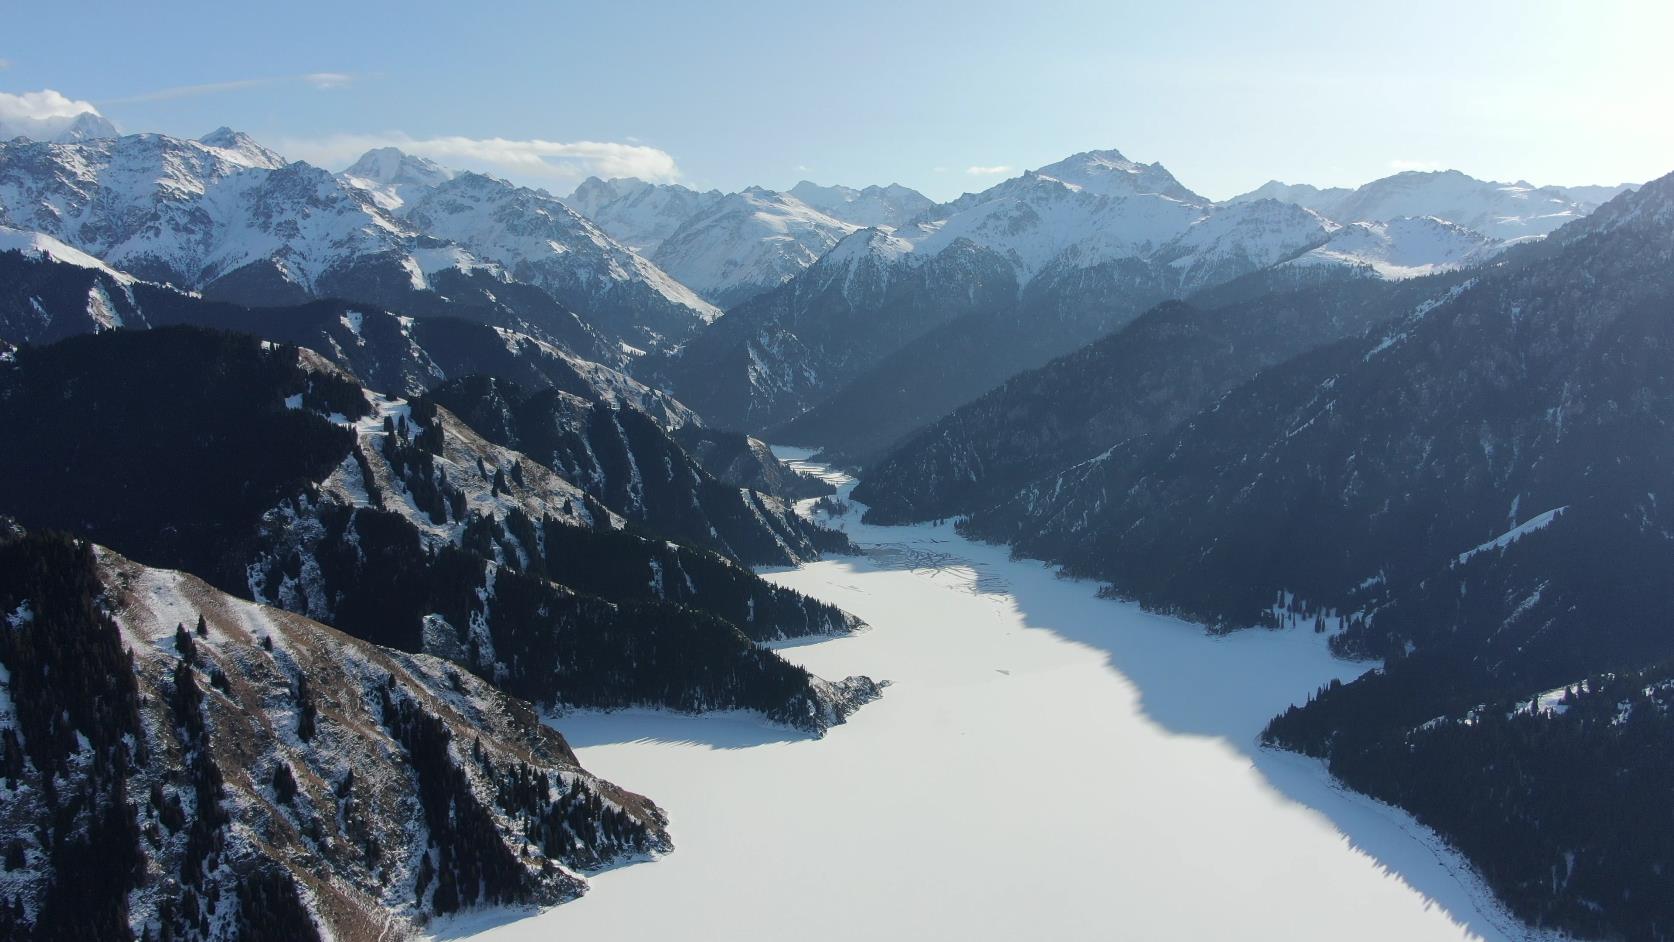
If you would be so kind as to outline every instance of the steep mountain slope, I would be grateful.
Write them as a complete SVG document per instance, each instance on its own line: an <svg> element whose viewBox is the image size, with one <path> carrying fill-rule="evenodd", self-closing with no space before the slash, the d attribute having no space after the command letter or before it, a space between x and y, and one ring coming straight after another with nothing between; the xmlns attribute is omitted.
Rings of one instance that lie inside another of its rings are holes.
<svg viewBox="0 0 1674 942"><path fill-rule="evenodd" d="M805 181L784 194L755 186L729 195L713 190L701 193L677 184L652 184L629 177L604 181L595 177L585 181L564 201L612 236L648 258L719 307L730 308L781 283L807 267L842 237L860 226L897 226L934 205L932 201L907 187L820 187Z"/></svg>
<svg viewBox="0 0 1674 942"><path fill-rule="evenodd" d="M210 300L130 277L40 234L0 229L0 336L15 343L43 344L70 336L117 327L188 325L236 330L316 350L375 389L402 395L419 393L451 377L485 373L534 386L552 386L590 399L631 404L670 428L696 421L683 405L614 369L583 359L564 347L525 332L485 324L498 318L492 313L443 304L431 317L403 316L365 305L329 300L290 306L248 307ZM575 345L586 349L597 337L575 320Z"/></svg>
<svg viewBox="0 0 1674 942"><path fill-rule="evenodd" d="M718 199L690 217L659 243L652 257L658 265L720 308L727 309L780 285L810 265L856 227L819 212L793 197L754 186Z"/></svg>
<svg viewBox="0 0 1674 942"><path fill-rule="evenodd" d="M892 228L902 225L933 207L935 202L914 189L897 184L884 186L872 185L859 189L840 185L822 186L803 180L787 191L788 195L832 218L860 227Z"/></svg>
<svg viewBox="0 0 1674 942"><path fill-rule="evenodd" d="M27 233L0 227L0 267L5 301L0 303L0 335L17 342L41 343L84 332L118 326L183 323L240 329L325 350L378 388L412 392L432 382L438 369L463 368L485 344L471 338L503 338L500 360L522 360L515 338L587 371L618 377L618 384L635 385L621 373L596 361L619 362L620 353L577 317L535 288L479 273L435 280L435 286L446 291L375 291L399 302L401 328L392 333L408 339L369 343L366 334L349 331L330 340L309 332L328 329L352 310L377 321L394 317L372 303L325 301L277 304L260 296L254 306L208 299L170 287L138 280L41 233ZM416 323L420 332L446 333L468 345L463 350L410 339Z"/></svg>
<svg viewBox="0 0 1674 942"><path fill-rule="evenodd" d="M719 312L647 260L640 247L620 243L606 230L546 193L480 174L458 172L387 146L369 151L339 176L346 185L364 193L383 210L429 235L466 248L518 283L534 285L561 304L585 312L589 322L618 344L626 344L634 351L677 343ZM639 194L641 203L659 193L679 205L683 196L633 179L603 183L591 177L589 183L609 194ZM406 310L398 297L364 294L355 297ZM606 362L624 362L621 349L609 357L593 357ZM636 220L652 209L642 205L630 215ZM587 194L598 190L583 184Z"/></svg>
<svg viewBox="0 0 1674 942"><path fill-rule="evenodd" d="M1673 604L1660 574L1674 558L1664 492L1674 455L1668 422L1674 394L1665 360L1674 343L1674 175L1622 196L1543 242L1516 248L1441 302L1379 332L1314 351L1255 377L1171 434L1131 442L1023 489L1014 499L974 514L969 529L1111 583L1115 592L1224 627L1312 620L1341 653L1385 657L1386 670L1328 690L1269 729L1272 741L1327 757L1351 784L1417 810L1466 852L1525 918L1588 934L1654 937L1674 920L1665 896L1596 889L1647 886L1674 855L1674 837L1666 828L1617 826L1616 788L1541 775L1530 745L1551 729L1557 754L1601 775L1623 775L1615 761L1652 741L1562 724L1521 724L1511 707L1592 675L1646 671L1674 657ZM1661 688L1654 670L1643 692L1622 700L1619 723ZM1660 704L1648 704L1642 734L1664 744Z"/></svg>
<svg viewBox="0 0 1674 942"><path fill-rule="evenodd" d="M1413 567L1505 529L1506 508L1520 495L1532 506L1582 485L1562 477L1592 465L1592 459L1573 453L1607 416L1590 411L1585 422L1560 415L1580 390L1603 383L1604 362L1627 330L1649 330L1638 311L1666 291L1654 228L1615 223L1634 206L1654 203L1662 188L1647 188L1639 199L1624 197L1552 244L1535 246L1481 273L1476 283L1388 334L1320 352L1261 376L1172 436L1154 443L1131 443L972 521L982 533L1016 525L1030 530L1024 548L1096 547L1101 570L1122 559L1121 575L1139 595L1215 585L1226 603L1188 609L1194 614L1221 620L1253 620L1268 607L1268 588L1291 590L1306 598L1342 600L1342 592L1379 571L1395 579L1394 541L1402 546L1402 563ZM1318 539L1231 579L1217 567L1246 565L1228 532L1261 519L1265 527L1296 513L1302 496L1319 503L1309 521L1290 519L1287 529L1354 522L1355 539L1342 548ZM1196 559L1189 567L1157 549L1157 543L1181 546L1179 557ZM1360 482L1407 482L1398 496ZM1649 402L1657 385L1652 376L1631 402ZM1188 541L1211 542L1218 548L1202 556ZM1440 515L1445 485L1447 506L1475 509ZM1421 536L1410 529L1414 520L1432 521ZM1538 479L1554 493L1533 490ZM1163 584L1144 584L1153 573Z"/></svg>
<svg viewBox="0 0 1674 942"><path fill-rule="evenodd" d="M444 384L425 397L450 411L492 441L537 460L626 520L686 544L715 551L746 564L781 565L815 559L820 551L850 551L850 546L839 534L812 526L781 501L717 481L648 417L636 410L584 399L556 389L530 390L482 375Z"/></svg>
<svg viewBox="0 0 1674 942"><path fill-rule="evenodd" d="M722 481L786 500L829 493L829 486L786 469L758 442L727 431L705 428L686 406L614 369L582 359L564 348L525 333L486 325L467 315L408 318L368 306L337 301L318 301L292 307L245 307L212 301L135 280L45 236L0 229L0 246L19 245L16 251L0 252L0 341L37 344L114 327L185 325L237 330L315 350L374 389L398 395L415 395L454 378L484 375L535 389L554 389L594 402L633 407L673 434L706 470Z"/></svg>
<svg viewBox="0 0 1674 942"><path fill-rule="evenodd" d="M710 209L724 197L718 190L699 192L677 184L653 184L634 178L614 178L608 181L589 176L564 202L591 220L611 236L641 255L651 257L658 247L686 221Z"/></svg>
<svg viewBox="0 0 1674 942"><path fill-rule="evenodd" d="M640 349L653 350L679 344L721 312L656 266L612 239L591 222L548 194L480 174L460 173L404 202L402 219L429 234L461 246L477 256L499 264L515 279L540 287L562 303L587 314L588 321L612 338Z"/></svg>
<svg viewBox="0 0 1674 942"><path fill-rule="evenodd" d="M1199 220L1152 255L1152 262L1167 268L1174 294L1183 296L1283 262L1302 249L1332 241L1340 231L1338 226L1313 212L1294 205L1273 200L1255 200L1221 208Z"/></svg>
<svg viewBox="0 0 1674 942"><path fill-rule="evenodd" d="M772 586L725 558L621 530L622 521L579 488L521 454L491 444L433 404L370 396L314 357L241 337L174 328L74 338L46 348L25 349L0 369L0 423L11 440L30 443L1 467L8 511L30 526L70 528L145 561L191 569L227 590L326 621L373 642L444 655L518 695L550 705L662 705L679 709L748 708L806 729L821 730L876 693L864 678L828 685L757 647L755 641L818 632L853 630L857 622L837 610ZM570 585L611 599L576 594Z"/></svg>
<svg viewBox="0 0 1674 942"><path fill-rule="evenodd" d="M3 753L0 770L8 796L0 829L11 864L0 878L9 904L0 915L7 938L363 938L409 936L431 917L477 904L560 903L584 892L587 872L671 846L657 806L586 773L560 735L542 725L531 708L441 660L384 650L296 615L234 599L183 573L152 569L60 536L0 536L0 610L10 614L0 642Z"/></svg>
<svg viewBox="0 0 1674 942"><path fill-rule="evenodd" d="M1210 309L1172 301L1147 312L1125 328L1035 370L1018 375L929 426L869 467L854 496L868 506L867 520L887 523L961 516L1004 502L1033 479L1060 471L1124 442L1164 433L1258 372L1314 347L1358 334L1453 288L1463 276L1397 284L1380 281L1336 282L1281 294L1267 294Z"/></svg>
<svg viewBox="0 0 1674 942"><path fill-rule="evenodd" d="M1551 188L1561 191L1564 195L1590 209L1594 209L1608 202L1622 193L1637 189L1640 184L1622 183L1615 185L1589 185Z"/></svg>
<svg viewBox="0 0 1674 942"><path fill-rule="evenodd" d="M726 428L759 431L794 417L905 344L967 312L993 312L1011 305L1017 289L1011 265L1002 257L964 240L931 257L910 256L890 235L869 228L850 236L805 272L784 285L740 305L673 356L642 361L636 374L664 384L713 424Z"/></svg>
<svg viewBox="0 0 1674 942"><path fill-rule="evenodd" d="M765 442L744 434L688 423L674 430L673 438L708 471L722 481L791 501L834 494L836 487L829 482L796 472L777 459Z"/></svg>

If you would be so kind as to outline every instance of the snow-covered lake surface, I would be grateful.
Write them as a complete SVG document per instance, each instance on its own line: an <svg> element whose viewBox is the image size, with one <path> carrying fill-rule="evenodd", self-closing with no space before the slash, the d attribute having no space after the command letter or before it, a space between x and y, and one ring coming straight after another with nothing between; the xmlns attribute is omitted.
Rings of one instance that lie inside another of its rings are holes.
<svg viewBox="0 0 1674 942"><path fill-rule="evenodd" d="M843 522L867 553L768 574L769 578L843 607L870 622L871 630L853 637L784 646L782 654L826 678L862 673L892 682L885 695L819 741L739 715L697 717L641 712L567 715L556 721L591 770L654 798L672 816L673 854L598 875L585 898L535 915L480 913L440 927L443 937L515 942L565 938L783 940L929 939L1322 940L1524 939L1458 858L1403 813L1336 788L1317 762L1256 746L1266 719L1329 680L1364 668L1333 660L1312 630L1248 631L1217 639L1190 625L1096 597L1093 584L1061 580L1041 564L1008 560L1006 549L965 542L949 526L867 527L852 515Z"/></svg>

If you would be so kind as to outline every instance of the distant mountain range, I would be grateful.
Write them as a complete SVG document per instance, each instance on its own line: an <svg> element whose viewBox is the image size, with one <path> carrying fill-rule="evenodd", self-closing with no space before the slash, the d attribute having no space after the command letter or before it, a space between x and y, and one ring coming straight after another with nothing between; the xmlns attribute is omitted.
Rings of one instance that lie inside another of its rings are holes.
<svg viewBox="0 0 1674 942"><path fill-rule="evenodd" d="M1193 295L1268 269L1293 269L1293 279L1404 278L1476 265L1518 240L1536 237L1593 210L1598 194L1480 182L1459 173L1403 173L1348 192L1270 185L1248 196L1216 204L1185 187L1161 165L1133 162L1116 151L1090 151L929 209L890 229L868 229L851 235L784 286L734 306L724 324L677 351L642 363L642 375L666 386L712 421L826 449L827 455L860 465L876 458L901 438L1021 370L1038 365L1122 326L1159 301ZM946 281L935 274L946 265L959 269Z"/></svg>

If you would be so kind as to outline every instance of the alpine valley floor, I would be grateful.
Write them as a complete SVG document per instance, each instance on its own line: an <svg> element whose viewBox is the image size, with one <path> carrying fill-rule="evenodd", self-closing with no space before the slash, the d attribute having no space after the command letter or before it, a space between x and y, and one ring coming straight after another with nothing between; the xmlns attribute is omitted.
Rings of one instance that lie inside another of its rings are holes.
<svg viewBox="0 0 1674 942"><path fill-rule="evenodd" d="M872 626L857 636L785 646L782 653L825 677L862 673L892 681L884 696L817 741L740 716L688 716L639 712L568 714L556 721L591 771L652 797L670 813L676 851L662 859L600 874L585 898L541 913L480 912L437 925L438 937L517 942L562 938L779 940L932 939L1328 940L1528 939L1531 933L1501 910L1462 860L1407 814L1336 787L1316 761L1260 748L1255 738L1267 719L1333 677L1349 678L1367 667L1334 660L1312 630L1248 631L1213 638L1196 626L1096 597L1093 584L1062 580L1041 563L1009 560L1006 548L964 541L948 526L875 527L859 524L856 511L841 520L867 554L769 573L769 578L854 612Z"/></svg>

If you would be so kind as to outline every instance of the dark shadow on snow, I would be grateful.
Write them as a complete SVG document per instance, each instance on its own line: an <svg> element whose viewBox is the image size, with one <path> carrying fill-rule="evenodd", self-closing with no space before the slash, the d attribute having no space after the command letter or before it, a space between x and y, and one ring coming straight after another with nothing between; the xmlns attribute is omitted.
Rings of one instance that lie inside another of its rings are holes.
<svg viewBox="0 0 1674 942"><path fill-rule="evenodd" d="M614 712L583 711L547 718L547 723L561 732L572 747L579 748L627 743L648 743L702 746L717 749L741 749L780 743L815 740L812 734L771 722L758 715L739 712L700 714L685 714L668 711L626 710Z"/></svg>

